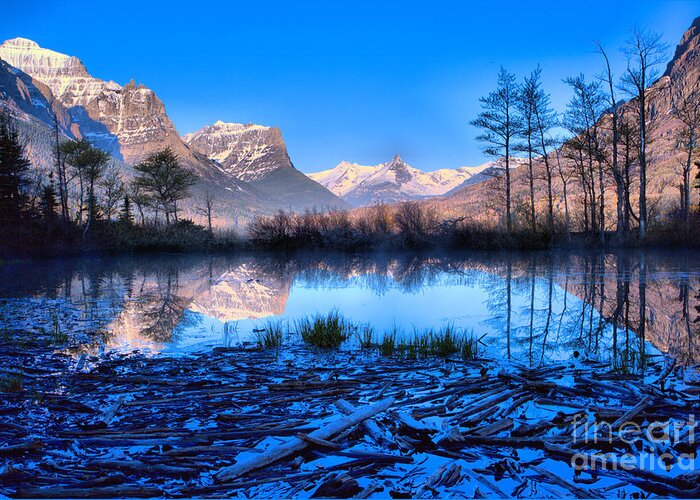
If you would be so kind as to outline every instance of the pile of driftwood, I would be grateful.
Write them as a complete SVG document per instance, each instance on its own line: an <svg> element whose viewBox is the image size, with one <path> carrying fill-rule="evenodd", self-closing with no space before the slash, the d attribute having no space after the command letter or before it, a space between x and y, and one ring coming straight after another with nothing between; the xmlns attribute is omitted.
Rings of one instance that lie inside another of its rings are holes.
<svg viewBox="0 0 700 500"><path fill-rule="evenodd" d="M683 468L685 457L697 452L692 425L687 423L699 409L698 388L688 382L688 369L661 360L647 367L645 377L612 373L606 365L583 363L529 368L483 360L468 361L392 359L359 352L318 353L299 348L281 357L262 350L235 348L179 357L107 354L74 356L44 348L4 344L0 349L0 378L19 382L4 385L0 405L0 494L10 497L65 497L248 496L393 497L474 496L536 497L700 496L697 468ZM626 456L638 466L621 468L613 458ZM679 430L665 440L660 422Z"/></svg>

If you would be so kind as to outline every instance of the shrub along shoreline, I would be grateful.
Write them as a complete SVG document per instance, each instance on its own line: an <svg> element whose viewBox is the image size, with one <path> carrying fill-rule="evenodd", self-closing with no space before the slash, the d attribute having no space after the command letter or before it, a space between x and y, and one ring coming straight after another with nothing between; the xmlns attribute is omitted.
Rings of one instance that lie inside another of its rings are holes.
<svg viewBox="0 0 700 500"><path fill-rule="evenodd" d="M233 230L208 229L185 218L169 225L139 224L129 221L113 221L95 220L87 237L80 225L38 220L0 227L0 260L43 258L96 254L113 255L149 252L225 252L245 250L295 251L299 250L348 251L372 251L454 249L466 250L525 251L656 247L663 248L700 248L700 231L685 231L680 222L669 219L651 226L645 241L640 241L634 232L621 237L611 231L604 246L599 244L598 235L584 233L566 233L561 225L552 230L541 228L533 232L528 225L515 225L510 234L498 225L475 222L465 219L441 219L417 203L408 202L392 207L381 205L364 210L360 213L343 211L294 213L280 212L271 216L257 218L246 227L244 232Z"/></svg>

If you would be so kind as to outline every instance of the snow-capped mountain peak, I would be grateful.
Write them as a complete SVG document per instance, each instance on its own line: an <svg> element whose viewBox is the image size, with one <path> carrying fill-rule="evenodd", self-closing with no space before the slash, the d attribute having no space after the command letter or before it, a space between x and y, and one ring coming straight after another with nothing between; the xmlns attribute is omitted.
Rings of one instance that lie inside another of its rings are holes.
<svg viewBox="0 0 700 500"><path fill-rule="evenodd" d="M345 207L345 203L325 188L306 177L293 166L279 128L253 124L230 123L219 120L194 132L185 135L183 139L191 148L218 162L227 173L242 181L250 183L263 192L286 203L288 208L298 209L315 207L321 209L329 207Z"/></svg>
<svg viewBox="0 0 700 500"><path fill-rule="evenodd" d="M355 206L359 206L382 202L390 203L442 195L462 184L470 178L491 166L490 162L476 167L463 167L456 169L443 169L430 172L425 172L409 165L397 154L390 161L372 166L362 165L345 161L338 164L335 168L307 175Z"/></svg>
<svg viewBox="0 0 700 500"><path fill-rule="evenodd" d="M82 77L89 77L88 71L78 58L40 47L36 42L25 38L12 38L0 44L0 57L11 65L21 69L26 73L48 85L56 96L60 96L71 78Z"/></svg>

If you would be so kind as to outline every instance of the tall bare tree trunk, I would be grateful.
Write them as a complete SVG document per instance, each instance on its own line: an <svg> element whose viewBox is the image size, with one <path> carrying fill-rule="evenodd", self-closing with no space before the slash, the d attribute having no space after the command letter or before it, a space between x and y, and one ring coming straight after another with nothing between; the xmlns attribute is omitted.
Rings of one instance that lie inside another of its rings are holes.
<svg viewBox="0 0 700 500"><path fill-rule="evenodd" d="M512 233L512 222L511 199L511 182L510 167L509 140L506 140L505 172L506 182L506 217L507 231L510 236Z"/></svg>
<svg viewBox="0 0 700 500"><path fill-rule="evenodd" d="M599 240L601 245L605 245L605 191L604 180L603 167L602 160L598 159L599 184L600 194L599 201Z"/></svg>
<svg viewBox="0 0 700 500"><path fill-rule="evenodd" d="M639 215L639 232L640 240L646 239L647 225L647 205L646 194L647 188L646 169L647 165L646 150L646 129L645 94L643 89L640 93L639 127L640 153L639 163L640 167L640 186Z"/></svg>
<svg viewBox="0 0 700 500"><path fill-rule="evenodd" d="M528 157L529 179L530 205L530 212L531 228L533 232L536 231L536 222L535 203L534 180L533 164L532 151L531 141L528 136L528 150L529 148Z"/></svg>

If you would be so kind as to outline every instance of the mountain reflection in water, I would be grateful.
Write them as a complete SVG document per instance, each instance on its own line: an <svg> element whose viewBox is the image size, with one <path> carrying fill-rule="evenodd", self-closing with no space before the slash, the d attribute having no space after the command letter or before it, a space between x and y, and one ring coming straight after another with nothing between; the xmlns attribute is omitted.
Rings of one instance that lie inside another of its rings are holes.
<svg viewBox="0 0 700 500"><path fill-rule="evenodd" d="M202 256L171 256L68 260L3 266L0 270L0 327L29 328L56 320L68 331L88 330L104 332L106 347L125 350L186 351L252 340L252 331L271 319L279 319L291 325L302 316L336 309L354 322L371 324L379 336L395 327L404 335L449 324L484 338L488 354L534 365L575 357L599 359L629 369L657 351L667 352L686 364L697 360L698 304L700 265L695 252L652 253L607 254L528 254L354 255L309 255L282 257L278 255Z"/></svg>

